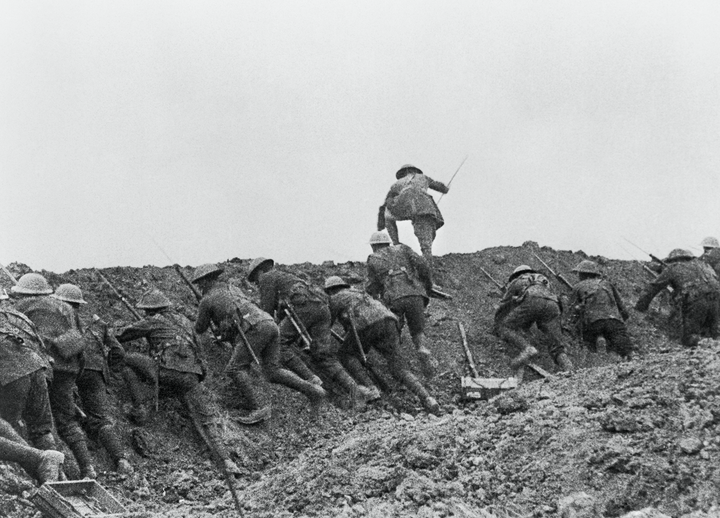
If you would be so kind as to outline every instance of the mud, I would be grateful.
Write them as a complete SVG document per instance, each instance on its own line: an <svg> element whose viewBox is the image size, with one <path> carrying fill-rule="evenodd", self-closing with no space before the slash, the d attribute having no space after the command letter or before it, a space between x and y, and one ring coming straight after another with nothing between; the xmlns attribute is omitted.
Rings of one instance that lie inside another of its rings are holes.
<svg viewBox="0 0 720 518"><path fill-rule="evenodd" d="M372 406L350 410L340 396L315 419L302 395L262 382L265 400L273 407L273 418L262 426L244 427L233 420L245 410L221 372L231 353L206 337L203 344L211 368L207 382L215 394L225 422L225 441L244 472L234 479L247 516L620 516L647 508L644 515L715 516L720 486L720 343L705 339L695 351L682 348L668 326L669 307L663 299L654 302L648 315L632 311L628 329L640 353L633 362L623 362L613 354L589 352L575 339L569 352L578 370L546 380L527 370L521 388L487 402L462 403L459 379L468 373L457 324L463 322L480 376L499 377L511 375L507 360L518 351L510 351L491 333L492 317L501 294L478 268L482 267L502 283L519 263L542 269L533 252L574 281L570 269L587 256L583 252L557 251L528 242L521 247L496 247L472 254L452 254L438 258L439 281L454 300L433 300L428 308L428 344L439 361L438 374L427 383L443 408L442 417L427 416L413 396L386 374L384 378L392 391ZM236 516L230 493L178 403L162 400L159 411L143 429L133 426L125 416L129 401L119 379L111 386L116 416L137 473L125 478L113 473L104 452L93 445L100 482L131 511L167 516ZM161 289L189 316L194 317L197 301L172 268L111 268L101 271L134 303L150 285ZM80 285L88 302L85 317L96 313L119 326L133 317L91 270L72 270L61 275L42 271L54 286L66 281ZM0 464L0 515L21 518L37 515L27 499L34 485L17 467ZM631 307L648 277L637 263L594 257ZM330 274L361 282L365 263L329 263L280 266L320 284ZM224 264L231 281L254 293L242 279L249 260L232 259ZM536 363L554 374L556 367L543 348ZM403 334L403 348L419 373L408 335ZM8 268L17 275L30 270L26 265L13 264ZM370 356L385 375L380 357Z"/></svg>

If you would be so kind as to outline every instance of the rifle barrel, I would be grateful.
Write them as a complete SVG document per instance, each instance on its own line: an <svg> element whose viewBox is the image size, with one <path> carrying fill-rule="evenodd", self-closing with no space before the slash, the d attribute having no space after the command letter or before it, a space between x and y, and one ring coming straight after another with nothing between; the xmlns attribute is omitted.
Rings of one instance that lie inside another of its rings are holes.
<svg viewBox="0 0 720 518"><path fill-rule="evenodd" d="M12 280L13 284L17 284L18 281L17 280L7 269L4 265L0 264L0 267L5 274Z"/></svg>
<svg viewBox="0 0 720 518"><path fill-rule="evenodd" d="M127 300L115 287L97 268L92 268L98 275L105 284L110 287L113 292L133 315L137 320L142 320L142 317L137 311Z"/></svg>

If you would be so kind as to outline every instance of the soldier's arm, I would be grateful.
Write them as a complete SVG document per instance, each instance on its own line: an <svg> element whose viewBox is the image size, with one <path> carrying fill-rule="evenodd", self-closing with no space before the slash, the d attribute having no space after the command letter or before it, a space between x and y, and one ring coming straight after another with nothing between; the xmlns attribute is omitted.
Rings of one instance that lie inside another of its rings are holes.
<svg viewBox="0 0 720 518"><path fill-rule="evenodd" d="M377 273L371 264L368 263L367 268L367 278L365 286L365 292L374 297L378 297L382 290L382 284L379 279Z"/></svg>
<svg viewBox="0 0 720 518"><path fill-rule="evenodd" d="M277 290L274 282L265 275L260 280L258 287L259 287L260 297L260 309L273 316L278 302L277 297Z"/></svg>
<svg viewBox="0 0 720 518"><path fill-rule="evenodd" d="M647 311L652 300L658 293L671 283L672 279L672 275L670 269L666 268L656 279L648 284L635 305L635 309L642 312Z"/></svg>
<svg viewBox="0 0 720 518"><path fill-rule="evenodd" d="M115 336L118 342L123 343L145 337L149 334L151 329L150 324L146 319L143 319L118 330Z"/></svg>
<svg viewBox="0 0 720 518"><path fill-rule="evenodd" d="M429 183L428 187L434 190L444 194L448 192L450 188L443 183L432 179L428 177Z"/></svg>

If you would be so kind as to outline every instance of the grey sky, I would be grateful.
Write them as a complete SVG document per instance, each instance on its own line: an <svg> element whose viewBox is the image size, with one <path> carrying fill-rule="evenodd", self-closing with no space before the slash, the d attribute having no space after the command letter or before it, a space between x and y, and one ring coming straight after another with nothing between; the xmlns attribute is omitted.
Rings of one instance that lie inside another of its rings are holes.
<svg viewBox="0 0 720 518"><path fill-rule="evenodd" d="M3 2L0 6L0 162L3 191L0 207L0 259L58 271L89 266L168 264L153 238L180 264L196 264L236 257L270 256L281 262L365 260L378 208L400 165L411 162L436 180L447 181L467 153L468 160L440 205L446 220L435 244L436 253L469 252L495 245L516 245L530 239L557 248L626 258L624 235L660 256L676 246L697 246L702 237L720 234L720 39L718 2L586 2L574 1L372 2L175 2ZM409 223L400 227L401 239L418 248Z"/></svg>

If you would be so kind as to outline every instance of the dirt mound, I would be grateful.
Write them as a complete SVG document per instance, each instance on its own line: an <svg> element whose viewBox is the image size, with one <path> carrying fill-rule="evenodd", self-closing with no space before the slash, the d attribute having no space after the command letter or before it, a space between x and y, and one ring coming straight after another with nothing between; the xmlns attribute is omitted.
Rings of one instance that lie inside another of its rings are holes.
<svg viewBox="0 0 720 518"><path fill-rule="evenodd" d="M225 440L246 471L235 480L249 516L309 515L314 516L498 516L559 514L559 499L583 491L595 510L611 517L652 505L674 516L715 505L719 493L717 432L720 417L718 343L707 340L697 351L684 351L667 336L668 309L660 300L647 315L633 312L628 326L641 358L626 364L613 355L589 353L575 342L569 352L580 371L547 382L529 372L521 389L490 402L464 405L459 401L459 378L467 372L456 322L463 322L478 369L483 376L508 376L508 357L514 353L491 333L492 317L501 294L480 270L481 266L502 283L519 263L541 268L533 252L572 279L568 271L587 255L581 252L557 251L528 242L521 247L496 247L472 254L451 254L437 259L442 287L454 300L433 300L428 309L428 344L440 362L439 374L428 384L446 412L440 419L424 414L416 400L388 376L383 376L392 392L376 405L355 412L328 406L315 422L302 397L284 388L264 384L266 400L273 405L273 420L261 427L241 427L232 419L244 409L221 374L231 352L207 340L204 345L212 369L207 382L214 391L226 421ZM113 388L117 419L138 471L126 479L106 470L110 468L102 450L93 450L101 471L100 481L132 510L158 512L165 516L235 516L230 495L177 403L164 400L148 426L133 428L125 417L127 397L118 379ZM195 316L196 300L172 268L109 268L101 271L134 303L149 286L161 288L190 318ZM67 281L80 285L89 304L85 309L119 325L133 317L93 270L71 270L62 275L42 271L54 286ZM14 467L0 467L0 514L27 518L35 513L25 500L32 484ZM628 302L633 304L647 277L637 263L594 257ZM364 278L364 263L330 263L281 266L318 284L331 274L356 282ZM242 278L249 261L234 259L224 263L232 282L254 293ZM555 365L542 351L537 363L553 373ZM18 275L30 269L13 263L9 269ZM403 335L403 348L413 358L409 337ZM382 359L370 355L384 373Z"/></svg>

